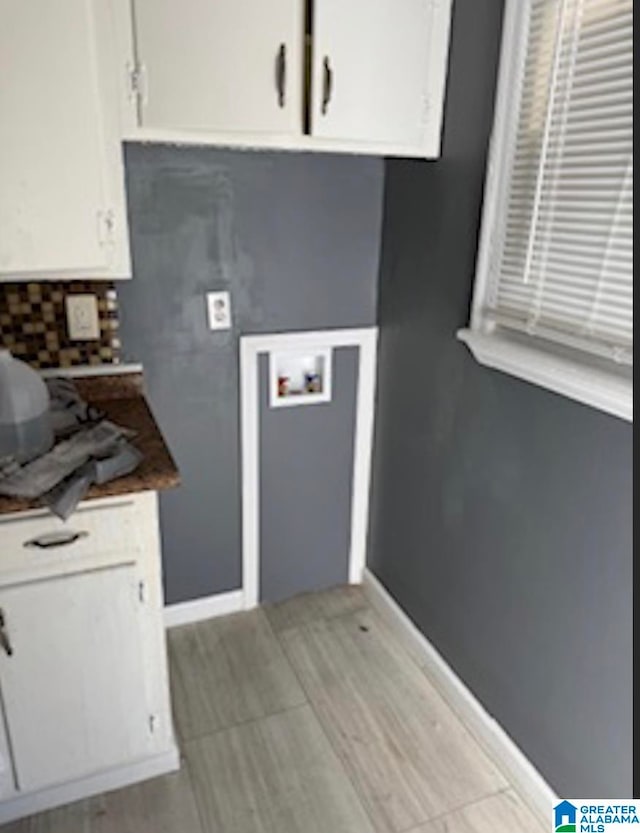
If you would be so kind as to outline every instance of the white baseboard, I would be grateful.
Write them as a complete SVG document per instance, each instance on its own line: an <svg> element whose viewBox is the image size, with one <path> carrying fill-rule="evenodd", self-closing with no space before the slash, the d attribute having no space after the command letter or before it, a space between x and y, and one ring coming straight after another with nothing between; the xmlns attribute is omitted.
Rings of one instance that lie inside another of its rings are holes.
<svg viewBox="0 0 640 833"><path fill-rule="evenodd" d="M164 611L165 628L175 627L241 611L244 607L244 592L240 589L219 594L165 606Z"/></svg>
<svg viewBox="0 0 640 833"><path fill-rule="evenodd" d="M503 728L489 713L426 637L420 631L381 583L369 569L364 569L363 588L371 604L407 645L410 653L417 660L446 700L506 778L516 789L534 812L547 822L552 808L559 801L558 796Z"/></svg>
<svg viewBox="0 0 640 833"><path fill-rule="evenodd" d="M103 772L68 783L38 791L34 793L8 798L0 803L0 825L91 796L110 791L165 774L176 771L180 768L180 755L177 746L173 746L161 754L130 764Z"/></svg>

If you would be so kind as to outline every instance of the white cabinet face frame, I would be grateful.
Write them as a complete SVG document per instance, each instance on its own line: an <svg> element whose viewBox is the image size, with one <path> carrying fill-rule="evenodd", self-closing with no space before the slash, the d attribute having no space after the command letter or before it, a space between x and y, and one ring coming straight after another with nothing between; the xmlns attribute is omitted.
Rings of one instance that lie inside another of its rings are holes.
<svg viewBox="0 0 640 833"><path fill-rule="evenodd" d="M259 493L259 386L258 359L261 354L294 352L305 355L314 353L320 349L332 350L341 347L359 347L359 355L351 505L351 526L349 556L349 583L361 583L366 559L370 475L375 399L377 339L377 326L367 328L243 336L240 340L241 390L242 520L242 557L244 608L250 609L258 605L259 597L260 547L259 540L260 518Z"/></svg>
<svg viewBox="0 0 640 833"><path fill-rule="evenodd" d="M0 226L0 280L58 279L65 277L117 278L130 276L122 155L117 117L116 60L111 12L104 0L70 0L60 6L43 2L5 3L0 9Z"/></svg>

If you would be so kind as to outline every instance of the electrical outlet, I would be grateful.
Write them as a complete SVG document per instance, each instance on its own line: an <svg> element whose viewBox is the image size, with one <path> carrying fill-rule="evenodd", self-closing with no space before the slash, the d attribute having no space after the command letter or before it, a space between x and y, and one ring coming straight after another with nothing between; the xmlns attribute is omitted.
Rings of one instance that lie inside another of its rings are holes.
<svg viewBox="0 0 640 833"><path fill-rule="evenodd" d="M230 295L229 291L207 292L207 303L209 327L211 330L226 329L231 328L231 318Z"/></svg>
<svg viewBox="0 0 640 833"><path fill-rule="evenodd" d="M66 296L66 307L67 327L70 340L77 341L98 340L100 335L97 298L95 294L71 294Z"/></svg>

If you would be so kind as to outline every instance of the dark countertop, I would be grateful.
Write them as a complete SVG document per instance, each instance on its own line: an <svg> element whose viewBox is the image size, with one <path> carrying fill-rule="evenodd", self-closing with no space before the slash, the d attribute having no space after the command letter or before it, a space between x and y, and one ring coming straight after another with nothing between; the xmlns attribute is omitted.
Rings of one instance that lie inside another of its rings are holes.
<svg viewBox="0 0 640 833"><path fill-rule="evenodd" d="M143 455L143 459L133 472L102 485L91 487L85 500L114 496L143 491L160 491L179 485L180 479L178 470L152 414L143 393L143 381L141 373L125 373L127 374L78 378L74 381L82 397L106 412L108 419L118 425L136 431L136 437L131 441ZM0 515L36 508L40 505L38 501L0 496Z"/></svg>

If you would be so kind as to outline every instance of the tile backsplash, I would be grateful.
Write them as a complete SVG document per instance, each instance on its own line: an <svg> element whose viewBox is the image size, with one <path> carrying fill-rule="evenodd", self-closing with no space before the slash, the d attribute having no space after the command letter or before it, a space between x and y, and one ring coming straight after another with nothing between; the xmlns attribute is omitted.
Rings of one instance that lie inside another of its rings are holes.
<svg viewBox="0 0 640 833"><path fill-rule="evenodd" d="M0 283L0 347L9 349L14 356L38 368L67 367L81 365L118 364L120 360L119 320L117 294L113 283L105 281L47 282ZM97 298L100 335L99 339L87 341L72 341L68 336L65 306L65 297L73 293L94 293Z"/></svg>

